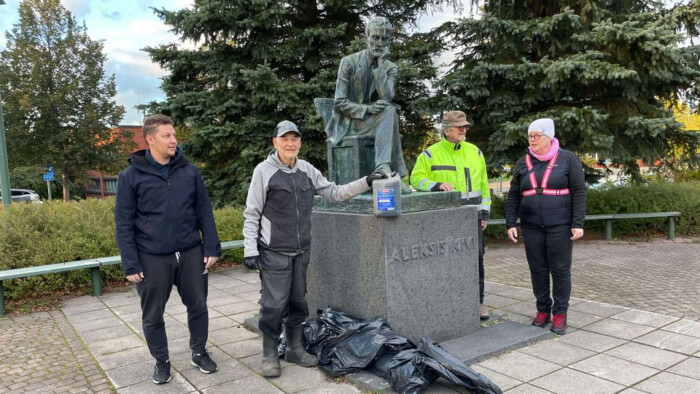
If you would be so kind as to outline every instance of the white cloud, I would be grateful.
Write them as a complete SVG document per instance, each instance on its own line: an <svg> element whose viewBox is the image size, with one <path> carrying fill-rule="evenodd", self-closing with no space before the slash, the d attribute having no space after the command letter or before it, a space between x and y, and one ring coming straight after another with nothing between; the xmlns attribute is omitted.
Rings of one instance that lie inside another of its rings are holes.
<svg viewBox="0 0 700 394"><path fill-rule="evenodd" d="M84 16L90 12L91 5L88 0L60 0L61 4L75 16L79 18L83 18Z"/></svg>

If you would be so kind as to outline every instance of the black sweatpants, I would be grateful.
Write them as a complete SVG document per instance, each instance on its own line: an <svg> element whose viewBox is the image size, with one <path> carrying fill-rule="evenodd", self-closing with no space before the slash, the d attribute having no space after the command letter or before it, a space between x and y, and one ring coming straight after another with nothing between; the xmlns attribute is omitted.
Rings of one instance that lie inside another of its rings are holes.
<svg viewBox="0 0 700 394"><path fill-rule="evenodd" d="M188 250L168 255L155 255L139 252L139 258L144 274L144 280L135 286L141 299L142 317L142 324L145 338L152 356L159 360L169 360L167 339L164 320L164 310L174 284L175 285L183 303L187 308L190 337L190 347L193 353L200 353L204 351L208 335L208 310L206 305L208 284L208 274L203 274L205 267L203 256L202 247L198 245Z"/></svg>
<svg viewBox="0 0 700 394"><path fill-rule="evenodd" d="M483 304L484 299L485 279L484 259L485 247L483 234L483 230L481 224L481 218L478 221L478 236L479 240L478 259L479 288L479 296L480 304Z"/></svg>
<svg viewBox="0 0 700 394"><path fill-rule="evenodd" d="M537 310L541 312L552 312L556 314L566 313L568 309L571 290L571 271L573 242L570 238L572 234L570 225L547 227L534 227L522 226L522 230L528 263L530 268L533 291L536 298ZM550 296L550 274L553 282L552 293L554 304Z"/></svg>
<svg viewBox="0 0 700 394"><path fill-rule="evenodd" d="M308 305L305 298L306 292L306 273L310 258L310 251L294 256L289 256L269 250L260 249L260 274L262 287L261 292L259 322L259 328L267 336L277 338L281 334L283 318L284 318L286 327L299 327L309 315Z"/></svg>

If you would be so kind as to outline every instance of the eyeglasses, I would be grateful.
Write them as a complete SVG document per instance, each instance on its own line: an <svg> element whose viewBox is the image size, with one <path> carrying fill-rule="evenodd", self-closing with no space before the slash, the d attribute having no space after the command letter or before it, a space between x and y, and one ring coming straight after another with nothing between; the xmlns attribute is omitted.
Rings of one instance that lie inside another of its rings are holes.
<svg viewBox="0 0 700 394"><path fill-rule="evenodd" d="M531 133L533 134L528 134L528 140L532 139L533 140L537 141L538 140L543 136L546 135L543 133Z"/></svg>

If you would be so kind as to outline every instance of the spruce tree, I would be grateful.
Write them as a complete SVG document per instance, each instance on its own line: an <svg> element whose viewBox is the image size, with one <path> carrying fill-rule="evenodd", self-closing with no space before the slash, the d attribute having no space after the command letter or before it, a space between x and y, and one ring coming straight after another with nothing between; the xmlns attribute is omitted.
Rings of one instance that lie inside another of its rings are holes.
<svg viewBox="0 0 700 394"><path fill-rule="evenodd" d="M23 0L19 6L19 21L7 34L7 47L0 56L0 88L4 105L9 161L11 168L31 165L44 166L52 164L62 176L64 200L69 200L70 183L82 178L87 170L113 171L123 164L122 153L133 145L129 136L114 136L109 126L117 125L124 115L124 108L115 104L116 86L114 76L105 76L103 44L90 38L84 25L78 24L72 14L61 5L59 0Z"/></svg>
<svg viewBox="0 0 700 394"><path fill-rule="evenodd" d="M271 150L272 129L282 119L291 120L302 128L302 157L323 170L327 167L325 137L321 119L317 117L313 102L315 97L333 97L338 64L342 57L365 47L364 30L367 19L375 15L388 17L395 29L391 59L400 66L396 103L402 106L402 129L406 150L410 155L417 150L431 126L420 114L415 104L429 93L422 81L435 75L430 55L439 48L419 37L405 35L404 27L414 24L418 13L443 2L439 0L397 0L378 2L359 0L332 1L302 0L296 1L196 0L192 9L173 11L161 9L155 11L187 45L173 44L148 48L151 58L169 72L161 84L167 101L151 105L150 112L159 111L171 115L175 121L195 130L185 143L185 154L202 164L201 170L213 199L217 204L243 204L253 169Z"/></svg>
<svg viewBox="0 0 700 394"><path fill-rule="evenodd" d="M638 158L651 163L671 157L674 149L680 149L686 165L696 163L700 136L697 132L681 132L681 127L665 104L684 97L698 102L699 48L687 39L694 34L699 2L665 8L657 1L621 0L487 0L480 18L468 18L441 26L434 33L463 47L449 71L437 84L439 95L432 100L434 108L462 108L475 120L469 135L485 152L492 169L513 163L525 153L527 125L535 118L554 117L557 137L563 148L622 164L635 179L639 179Z"/></svg>

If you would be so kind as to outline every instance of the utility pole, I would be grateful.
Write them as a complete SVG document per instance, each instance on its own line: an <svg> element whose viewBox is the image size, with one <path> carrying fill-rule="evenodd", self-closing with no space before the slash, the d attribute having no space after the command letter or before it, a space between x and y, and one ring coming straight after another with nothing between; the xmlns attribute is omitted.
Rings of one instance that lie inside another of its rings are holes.
<svg viewBox="0 0 700 394"><path fill-rule="evenodd" d="M0 184L2 195L2 201L3 211L7 210L11 201L11 199L9 169L8 159L5 138L4 121L2 107L2 98L0 94ZM6 3L2 0L0 0L0 6Z"/></svg>

